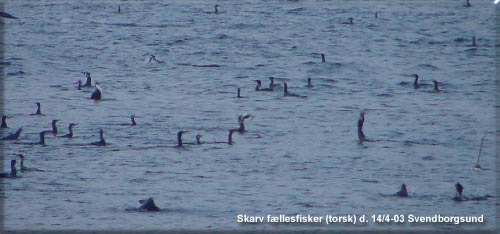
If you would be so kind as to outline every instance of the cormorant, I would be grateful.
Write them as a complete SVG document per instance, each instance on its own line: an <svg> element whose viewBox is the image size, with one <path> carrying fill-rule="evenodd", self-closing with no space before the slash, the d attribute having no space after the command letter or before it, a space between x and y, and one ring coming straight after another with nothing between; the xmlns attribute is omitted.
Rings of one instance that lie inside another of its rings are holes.
<svg viewBox="0 0 500 234"><path fill-rule="evenodd" d="M5 12L0 12L0 16L5 18L16 19L17 19L17 18L10 14Z"/></svg>
<svg viewBox="0 0 500 234"><path fill-rule="evenodd" d="M96 82L95 87L95 89L91 95L91 99L96 100L101 100L102 96L102 91L100 87L98 86L98 82Z"/></svg>
<svg viewBox="0 0 500 234"><path fill-rule="evenodd" d="M271 88L261 88L262 82L260 80L256 80L257 84L255 90L256 91L273 91L273 89Z"/></svg>
<svg viewBox="0 0 500 234"><path fill-rule="evenodd" d="M14 140L18 139L22 130L22 128L19 128L16 132L8 135L0 139L1 140Z"/></svg>
<svg viewBox="0 0 500 234"><path fill-rule="evenodd" d="M73 127L77 125L76 123L70 123L68 127L68 129L69 133L65 135L64 135L60 137L71 138L73 137Z"/></svg>
<svg viewBox="0 0 500 234"><path fill-rule="evenodd" d="M183 133L187 133L189 131L179 131L177 134L177 138L178 142L177 147L183 147L182 136Z"/></svg>
<svg viewBox="0 0 500 234"><path fill-rule="evenodd" d="M439 92L440 91L438 86L438 82L435 80L433 80L434 86L433 92L434 91L435 92Z"/></svg>
<svg viewBox="0 0 500 234"><path fill-rule="evenodd" d="M458 200L464 200L465 198L462 193L464 188L463 187L460 183L456 183L456 186L455 184L457 194L455 195L455 199Z"/></svg>
<svg viewBox="0 0 500 234"><path fill-rule="evenodd" d="M54 120L53 119L51 123L52 129L52 133L55 137L57 134L58 130L56 124L56 122L59 120L55 119Z"/></svg>
<svg viewBox="0 0 500 234"><path fill-rule="evenodd" d="M92 87L91 83L91 79L90 72L82 72L83 76L84 74L86 78L86 83L82 86L85 87Z"/></svg>
<svg viewBox="0 0 500 234"><path fill-rule="evenodd" d="M363 131L364 117L365 113L366 112L362 111L358 120L358 135L359 143L361 143L366 140L366 138Z"/></svg>
<svg viewBox="0 0 500 234"><path fill-rule="evenodd" d="M9 173L2 173L0 174L0 178L6 178L10 177L12 178L16 177L17 173L17 170L15 166L16 166L16 160L11 160L11 172Z"/></svg>
<svg viewBox="0 0 500 234"><path fill-rule="evenodd" d="M342 22L342 24L352 24L350 25L354 24L353 21L353 17L350 17L349 20L349 22Z"/></svg>
<svg viewBox="0 0 500 234"><path fill-rule="evenodd" d="M252 117L252 115L245 113L246 114L242 114L238 116L238 117L239 128L236 130L240 133L244 133L245 131L244 121L247 119Z"/></svg>
<svg viewBox="0 0 500 234"><path fill-rule="evenodd" d="M3 115L2 118L1 128L7 128L8 127L6 121L7 116Z"/></svg>
<svg viewBox="0 0 500 234"><path fill-rule="evenodd" d="M288 89L287 84L288 83L284 82L284 96L287 97L287 96L294 97L299 97L304 98L307 96L304 96L293 93L288 92Z"/></svg>
<svg viewBox="0 0 500 234"><path fill-rule="evenodd" d="M90 145L103 146L107 145L106 144L105 140L103 136L103 131L101 128L99 132L100 138L100 140L99 141L90 143Z"/></svg>
<svg viewBox="0 0 500 234"><path fill-rule="evenodd" d="M313 86L311 82L312 78L308 77L310 78L307 78L307 82L308 84L305 86L309 88L313 87Z"/></svg>
<svg viewBox="0 0 500 234"><path fill-rule="evenodd" d="M407 189L405 184L402 184L401 189L401 190L396 193L396 196L404 197L408 197L408 194Z"/></svg>
<svg viewBox="0 0 500 234"><path fill-rule="evenodd" d="M39 102L34 103L38 106L37 107L36 113L35 113L31 115L41 115L42 114L41 111L41 106L40 102Z"/></svg>
<svg viewBox="0 0 500 234"><path fill-rule="evenodd" d="M131 117L130 115L131 123L133 126L137 125L135 121L135 115L131 115Z"/></svg>

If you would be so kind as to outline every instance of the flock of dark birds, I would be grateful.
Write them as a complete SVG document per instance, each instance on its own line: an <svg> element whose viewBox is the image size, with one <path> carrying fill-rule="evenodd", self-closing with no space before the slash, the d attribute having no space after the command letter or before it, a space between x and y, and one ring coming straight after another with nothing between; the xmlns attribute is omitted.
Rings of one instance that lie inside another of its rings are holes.
<svg viewBox="0 0 500 234"><path fill-rule="evenodd" d="M188 131L178 131L177 136L177 145L171 147L182 147L187 144L195 145L208 144L233 144L232 135L236 132L241 133L245 133L245 120L254 117L250 114L242 114L238 116L239 128L229 130L228 141L205 142L201 142L202 135L196 135L196 142L188 143L183 142L182 135ZM256 83L255 92L272 92L283 88L283 97L290 97L307 98L305 96L289 92L286 81L282 85L275 83L275 77L269 77L270 82L267 88L262 87L262 80L255 80ZM78 90L95 87L89 99L98 101L102 100L103 92L97 81L92 87L92 80L90 72L82 72L86 79L85 85L78 79ZM44 130L39 133L39 141L34 143L30 142L25 144L34 144L45 145L45 135L51 133L56 137L58 133L57 124L58 119L53 119L51 125L53 130ZM358 138L360 145L364 142L375 142L376 140L367 139L363 131L363 127L366 113L362 111L358 120ZM483 200L491 196L481 197L474 197L470 198L463 195L463 187L460 183L456 183L456 194L453 199L457 201L478 200ZM154 202L153 198L149 198L144 200L140 200L140 205L139 209L149 211L160 211ZM11 160L11 169L10 173L1 173L0 177L5 178L15 178L17 175L16 160ZM0 141L7 141L18 140L23 128L19 128L16 132L1 138ZM106 146L107 144L103 136L104 132L100 128L99 133L100 138L99 141L88 143L89 145L100 146ZM26 167L24 164L24 155L19 154L20 166L20 171L23 172L31 170L44 171L39 169ZM413 74L414 80L412 85L415 90L425 86L431 85L419 83L419 74ZM393 195L401 197L409 197L406 184L402 184L400 190ZM68 127L68 133L59 137L73 138L73 128L78 124L74 123L70 123ZM156 59L155 55L150 55L147 62L155 62L160 64L165 62ZM433 80L433 92L437 93L441 91L436 80ZM5 12L0 12L1 17L13 19L17 18ZM1 128L8 128L6 120L7 116L3 115L2 118ZM41 108L41 104L37 102L37 110L33 115L42 115ZM307 78L307 84L305 87L309 88L313 87L312 82L312 78ZM132 127L137 125L134 114L130 118ZM484 138L482 140L477 163L475 168L480 168L479 163L479 159ZM350 17L348 22L340 22L343 24L354 24L354 18ZM215 11L209 13L220 14L219 5L215 5ZM244 98L241 94L241 89L237 87L237 98ZM475 37L472 37L472 44L473 48L477 46ZM326 61L325 54L321 54L321 59L324 64ZM467 1L466 7L471 7L470 0ZM400 85L411 85L406 82L401 82ZM121 13L121 9L119 5L117 13ZM378 12L375 12L375 18L378 18Z"/></svg>

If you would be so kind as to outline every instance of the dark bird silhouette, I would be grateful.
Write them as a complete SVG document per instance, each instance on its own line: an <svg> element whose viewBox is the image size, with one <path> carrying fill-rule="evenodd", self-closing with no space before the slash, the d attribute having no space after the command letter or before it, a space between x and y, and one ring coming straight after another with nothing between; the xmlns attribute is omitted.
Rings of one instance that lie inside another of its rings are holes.
<svg viewBox="0 0 500 234"><path fill-rule="evenodd" d="M8 127L6 121L7 116L3 115L2 118L2 122L0 128L7 128Z"/></svg>
<svg viewBox="0 0 500 234"><path fill-rule="evenodd" d="M41 115L42 114L41 111L41 103L39 102L34 103L37 105L37 109L35 113L31 115Z"/></svg>
<svg viewBox="0 0 500 234"><path fill-rule="evenodd" d="M57 134L58 130L56 124L58 120L57 119L53 119L55 120L52 120L51 125L52 129L52 133L55 137Z"/></svg>
<svg viewBox="0 0 500 234"><path fill-rule="evenodd" d="M305 86L308 88L314 87L313 86L311 80L312 82L312 78L307 78L307 83L309 83Z"/></svg>
<svg viewBox="0 0 500 234"><path fill-rule="evenodd" d="M131 115L130 117L131 121L131 123L133 126L137 125L136 121L135 120L135 115Z"/></svg>
<svg viewBox="0 0 500 234"><path fill-rule="evenodd" d="M17 17L15 17L12 15L8 13L4 12L0 12L0 16L5 17L3 18L17 19Z"/></svg>
<svg viewBox="0 0 500 234"><path fill-rule="evenodd" d="M16 160L11 160L11 172L9 173L2 173L0 174L0 178L13 178L17 176L17 170L15 166L16 166Z"/></svg>
<svg viewBox="0 0 500 234"><path fill-rule="evenodd" d="M455 184L457 194L455 195L455 199L458 200L464 200L465 198L462 193L464 188L460 183L456 183L456 186Z"/></svg>
<svg viewBox="0 0 500 234"><path fill-rule="evenodd" d="M182 137L183 133L187 133L189 131L179 131L177 134L177 138L178 142L177 147L183 147Z"/></svg>
<svg viewBox="0 0 500 234"><path fill-rule="evenodd" d="M244 121L247 119L251 118L253 116L250 114L244 113L246 114L242 114L238 116L238 120L239 128L236 130L240 133L244 133L245 132L245 128Z"/></svg>
<svg viewBox="0 0 500 234"><path fill-rule="evenodd" d="M19 128L16 132L8 135L0 139L1 140L15 140L19 138L21 131L22 133L22 128Z"/></svg>
<svg viewBox="0 0 500 234"><path fill-rule="evenodd" d="M358 135L359 143L361 143L366 140L366 137L363 131L364 119L365 113L366 112L362 111L358 120Z"/></svg>
<svg viewBox="0 0 500 234"><path fill-rule="evenodd" d="M69 133L65 135L64 135L60 137L71 138L73 137L73 127L77 125L76 123L70 123L68 127L68 129Z"/></svg>
<svg viewBox="0 0 500 234"><path fill-rule="evenodd" d="M100 140L95 142L90 143L90 145L101 146L105 146L106 144L106 142L103 136L103 131L101 128L99 132Z"/></svg>
<svg viewBox="0 0 500 234"><path fill-rule="evenodd" d="M42 172L45 171L40 169L27 167L24 165L24 160L25 158L23 154L19 154L18 157L19 155L20 163L20 171L24 173L24 172L31 171L37 171Z"/></svg>
<svg viewBox="0 0 500 234"><path fill-rule="evenodd" d="M342 22L342 24L350 24L350 25L354 24L353 21L353 17L350 17L348 22Z"/></svg>
<svg viewBox="0 0 500 234"><path fill-rule="evenodd" d="M95 87L95 89L91 95L91 99L96 100L101 100L102 98L102 91L100 87L98 86L98 82L96 82Z"/></svg>
<svg viewBox="0 0 500 234"><path fill-rule="evenodd" d="M149 58L148 62L165 63L164 62L156 59L155 55L150 55Z"/></svg>
<svg viewBox="0 0 500 234"><path fill-rule="evenodd" d="M401 189L401 190L396 193L396 196L404 197L408 197L408 194L407 189L405 184L402 184Z"/></svg>
<svg viewBox="0 0 500 234"><path fill-rule="evenodd" d="M256 91L273 91L273 89L271 88L261 88L262 82L259 80L255 80L257 83L255 90Z"/></svg>
<svg viewBox="0 0 500 234"><path fill-rule="evenodd" d="M91 81L92 79L90 75L91 75L90 72L82 72L82 73L86 78L86 83L82 86L85 87L92 87Z"/></svg>
<svg viewBox="0 0 500 234"><path fill-rule="evenodd" d="M433 80L434 86L433 92L440 92L440 90L438 86L438 82L435 80Z"/></svg>
<svg viewBox="0 0 500 234"><path fill-rule="evenodd" d="M284 83L284 96L287 97L297 97L304 98L307 96L303 96L298 94L292 93L288 91L287 83L285 81Z"/></svg>
<svg viewBox="0 0 500 234"><path fill-rule="evenodd" d="M243 98L240 94L240 88L237 88L237 98Z"/></svg>
<svg viewBox="0 0 500 234"><path fill-rule="evenodd" d="M45 145L45 134L46 134L52 131L50 131L46 130L48 131L43 131L39 133L39 142L37 143L33 143L36 144Z"/></svg>

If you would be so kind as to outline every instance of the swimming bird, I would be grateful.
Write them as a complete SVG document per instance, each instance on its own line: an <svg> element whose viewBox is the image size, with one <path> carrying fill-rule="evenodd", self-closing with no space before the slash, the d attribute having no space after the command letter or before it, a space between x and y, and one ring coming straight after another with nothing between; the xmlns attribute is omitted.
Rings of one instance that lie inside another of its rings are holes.
<svg viewBox="0 0 500 234"><path fill-rule="evenodd" d="M73 127L77 125L76 123L70 123L68 127L68 129L69 133L65 135L64 135L60 137L71 138L73 137Z"/></svg>
<svg viewBox="0 0 500 234"><path fill-rule="evenodd" d="M438 82L435 80L433 80L434 86L433 92L440 92L438 85Z"/></svg>
<svg viewBox="0 0 500 234"><path fill-rule="evenodd" d="M219 5L217 3L214 7L215 9L214 13L217 14L219 14L219 10L218 9Z"/></svg>
<svg viewBox="0 0 500 234"><path fill-rule="evenodd" d="M350 25L354 24L353 21L353 17L350 17L349 20L349 22L342 22L342 24L352 24Z"/></svg>
<svg viewBox="0 0 500 234"><path fill-rule="evenodd" d="M307 78L307 83L309 83L305 86L308 88L314 87L313 86L311 82L312 78L308 77L310 78Z"/></svg>
<svg viewBox="0 0 500 234"><path fill-rule="evenodd" d="M36 102L35 104L37 105L37 109L35 113L33 114L30 115L41 115L42 114L41 111L41 106L40 102Z"/></svg>
<svg viewBox="0 0 500 234"><path fill-rule="evenodd" d="M321 55L322 61L322 63L325 63L326 61L325 55L323 52Z"/></svg>
<svg viewBox="0 0 500 234"><path fill-rule="evenodd" d="M271 88L261 88L262 82L259 80L255 80L257 83L255 90L256 91L273 91L273 89Z"/></svg>
<svg viewBox="0 0 500 234"><path fill-rule="evenodd" d="M358 120L358 137L360 145L364 140L365 142L366 138L366 137L363 131L364 119L365 113L366 112L362 111Z"/></svg>
<svg viewBox="0 0 500 234"><path fill-rule="evenodd" d="M0 128L7 128L8 127L6 121L7 116L3 115L2 118L2 122Z"/></svg>
<svg viewBox="0 0 500 234"><path fill-rule="evenodd" d="M240 88L237 88L237 98L243 98L240 94Z"/></svg>
<svg viewBox="0 0 500 234"><path fill-rule="evenodd" d="M414 89L419 89L421 87L427 87L432 85L424 83L419 83L419 75L417 74L413 74L414 78L415 78L413 84Z"/></svg>
<svg viewBox="0 0 500 234"><path fill-rule="evenodd" d="M5 12L0 12L0 16L5 17L3 18L17 19L17 18L10 14Z"/></svg>
<svg viewBox="0 0 500 234"><path fill-rule="evenodd" d="M165 62L156 59L155 55L150 55L149 58L149 60L147 61L152 62L153 61L159 63L163 63Z"/></svg>
<svg viewBox="0 0 500 234"><path fill-rule="evenodd" d="M91 95L91 99L96 100L101 100L102 96L102 92L101 88L97 85L100 83L96 82L95 87L95 89Z"/></svg>
<svg viewBox="0 0 500 234"><path fill-rule="evenodd" d="M200 140L202 136L203 135L199 135L199 134L195 136L196 140L196 144L201 145L199 144L203 144Z"/></svg>
<svg viewBox="0 0 500 234"><path fill-rule="evenodd" d="M189 131L179 131L177 134L177 138L178 142L177 147L183 147L182 136L183 133L187 133Z"/></svg>
<svg viewBox="0 0 500 234"><path fill-rule="evenodd" d="M151 211L160 211L159 206L158 208L154 202L153 198L148 198L144 200L139 200L140 206L138 209L142 210Z"/></svg>
<svg viewBox="0 0 500 234"><path fill-rule="evenodd" d="M239 133L244 133L245 131L244 121L247 119L251 118L252 116L251 114L245 113L246 114L242 114L238 116L238 121L239 127L240 128L236 129Z"/></svg>
<svg viewBox="0 0 500 234"><path fill-rule="evenodd" d="M462 193L464 188L463 187L460 183L456 183L456 186L455 184L457 194L456 194L454 199L460 201L465 200L465 198Z"/></svg>
<svg viewBox="0 0 500 234"><path fill-rule="evenodd" d="M24 155L22 154L17 155L19 156L20 160L20 171L22 172L26 169L27 169L24 165Z"/></svg>
<svg viewBox="0 0 500 234"><path fill-rule="evenodd" d="M402 184L401 189L401 190L396 193L396 196L404 197L408 197L408 194L407 189L405 184Z"/></svg>
<svg viewBox="0 0 500 234"><path fill-rule="evenodd" d="M472 40L472 47L477 47L475 35L474 37L473 35Z"/></svg>
<svg viewBox="0 0 500 234"><path fill-rule="evenodd" d="M82 86L85 87L92 87L91 83L91 79L90 72L82 72L83 76L84 74L86 78L86 83Z"/></svg>
<svg viewBox="0 0 500 234"><path fill-rule="evenodd" d="M39 139L40 139L38 143L33 143L31 144L36 144L45 145L45 134L50 133L48 132L52 132L48 130L44 131L43 131L39 133Z"/></svg>
<svg viewBox="0 0 500 234"><path fill-rule="evenodd" d="M103 136L103 131L101 128L99 132L100 138L100 140L99 141L90 143L90 145L103 146L107 145L106 144L106 142Z"/></svg>
<svg viewBox="0 0 500 234"><path fill-rule="evenodd" d="M57 134L58 130L56 124L58 120L57 119L53 119L55 120L52 120L51 124L52 128L52 133L55 137Z"/></svg>
<svg viewBox="0 0 500 234"><path fill-rule="evenodd" d="M131 123L133 126L137 125L135 119L135 115L131 115L130 117L131 121Z"/></svg>
<svg viewBox="0 0 500 234"><path fill-rule="evenodd" d="M28 169L28 168L24 166L24 155L22 154L17 155L19 156L20 160L20 171L23 172Z"/></svg>
<svg viewBox="0 0 500 234"><path fill-rule="evenodd" d="M420 88L420 84L419 86L418 81L419 77L418 74L414 74L415 79L413 84L414 88L415 89L416 89Z"/></svg>
<svg viewBox="0 0 500 234"><path fill-rule="evenodd" d="M287 84L288 83L284 82L284 96L287 97L287 96L292 97L299 97L304 98L307 96L304 96L293 93L288 92L288 89Z"/></svg>
<svg viewBox="0 0 500 234"><path fill-rule="evenodd" d="M231 130L229 130L228 141L227 143L230 145L234 144L233 143L232 137L233 133L237 130L233 129Z"/></svg>
<svg viewBox="0 0 500 234"><path fill-rule="evenodd" d="M10 178L8 177L12 178L16 177L17 173L17 170L15 166L16 166L16 160L11 160L11 172L9 173L2 173L0 174L0 178Z"/></svg>
<svg viewBox="0 0 500 234"><path fill-rule="evenodd" d="M18 157L19 155L20 163L20 170L21 172L34 171L43 171L41 172L45 171L40 169L34 168L32 168L24 166L24 159L25 159L23 154L19 154Z"/></svg>
<svg viewBox="0 0 500 234"><path fill-rule="evenodd" d="M8 135L0 139L1 140L15 140L19 138L21 131L22 133L22 128L19 128L16 132Z"/></svg>
<svg viewBox="0 0 500 234"><path fill-rule="evenodd" d="M279 88L280 86L280 84L276 84L274 83L275 77L269 77L270 81L269 87L270 89Z"/></svg>
<svg viewBox="0 0 500 234"><path fill-rule="evenodd" d="M466 1L466 5L463 5L467 7L471 7L471 5L470 0L468 0Z"/></svg>

